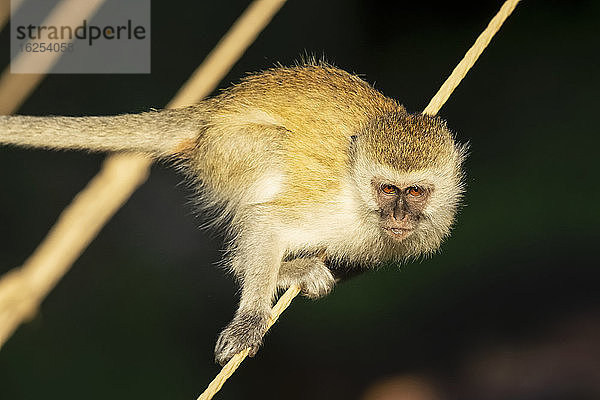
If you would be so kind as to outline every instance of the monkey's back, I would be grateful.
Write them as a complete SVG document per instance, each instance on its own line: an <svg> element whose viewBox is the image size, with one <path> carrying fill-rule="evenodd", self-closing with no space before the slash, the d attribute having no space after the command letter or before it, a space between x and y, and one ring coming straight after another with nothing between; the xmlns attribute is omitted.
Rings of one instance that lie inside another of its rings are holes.
<svg viewBox="0 0 600 400"><path fill-rule="evenodd" d="M392 99L386 97L356 76L328 65L303 65L289 68L274 68L246 78L209 101L213 110L210 125L219 129L207 129L201 143L205 146L203 168L210 168L217 179L209 184L218 192L225 193L225 197L239 199L240 203L276 203L297 206L326 201L340 186L340 176L346 176L351 136L359 133L363 125L375 116L392 111L405 113L404 108ZM240 182L259 182L250 191L239 187Z"/></svg>

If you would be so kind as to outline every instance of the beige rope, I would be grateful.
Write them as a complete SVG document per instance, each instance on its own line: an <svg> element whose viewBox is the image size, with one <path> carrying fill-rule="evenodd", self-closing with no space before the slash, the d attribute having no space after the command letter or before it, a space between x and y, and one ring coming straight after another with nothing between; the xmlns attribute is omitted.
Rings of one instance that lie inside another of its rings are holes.
<svg viewBox="0 0 600 400"><path fill-rule="evenodd" d="M62 55L62 52L48 52L34 53L22 52L14 58L0 76L0 114L10 114L19 108L30 93L32 93L46 75L59 60ZM89 20L106 0L89 0L84 2L77 0L61 0L52 10L42 23L43 26L74 26L82 20ZM10 71L44 71L47 73L24 73L14 74ZM22 0L10 5L17 7ZM68 43L69 39L63 42Z"/></svg>
<svg viewBox="0 0 600 400"><path fill-rule="evenodd" d="M11 11L10 9L11 7L11 0L0 0L0 30L2 30L6 25L9 19Z"/></svg>
<svg viewBox="0 0 600 400"><path fill-rule="evenodd" d="M69 268L63 264L56 264L54 268L38 268L44 258L53 259L58 255L68 258L72 255L71 250L77 247L64 246L60 241L52 240L58 235L64 234L74 241L80 239L80 229L76 229L71 232L65 231L64 224L58 223L49 234L50 239L43 242L38 249L25 263L28 268L13 269L0 280L0 348L22 321L31 317L35 312L41 300ZM15 111L32 92L46 74L11 74L8 66L0 76L0 114L9 114ZM43 24L48 25L74 24L75 21L91 18L105 0L95 0L84 4L80 2L74 4L72 0L61 0L54 8ZM18 7L21 1L12 1L7 0L2 3L2 17L8 20L10 6ZM38 61L30 56L19 56L14 61L25 67ZM90 202L104 198L109 201L119 199L118 195L107 199L99 193L93 192L91 196L82 196ZM110 181L107 175L113 179L121 179L113 175L114 171L110 170L98 178L102 181ZM63 215L69 219L78 217L78 210L65 210ZM54 53L51 61L44 64L47 72L51 67L60 53ZM96 226L89 226L90 230L97 232Z"/></svg>
<svg viewBox="0 0 600 400"><path fill-rule="evenodd" d="M432 115L436 115L471 68L488 45L493 37L498 31L504 22L512 12L520 0L507 0L496 15L492 19L485 30L481 33L475 42L463 57L459 64L455 67L451 74L446 80L424 110L423 113Z"/></svg>
<svg viewBox="0 0 600 400"><path fill-rule="evenodd" d="M126 200L130 195L132 190L128 191L119 190L124 187L136 188L146 179L146 175L123 174L119 167L123 162L122 157L137 157L139 162L146 162L141 156L120 155L115 158L115 163L107 163L101 171L90 183L87 188L76 196L72 204L63 211L57 223L51 230L45 239L25 262L23 266L12 270L0 281L0 345L6 341L23 320L33 316L42 300L68 270L83 249L99 231L103 225Z"/></svg>
<svg viewBox="0 0 600 400"><path fill-rule="evenodd" d="M180 107L196 103L202 98L210 94L244 52L254 41L259 34L283 5L286 0L258 0L249 5L228 33L224 35L213 50L180 89L173 100L166 106L170 108Z"/></svg>
<svg viewBox="0 0 600 400"><path fill-rule="evenodd" d="M453 71L449 78L443 84L424 111L425 114L435 115L447 100L453 91L458 85L482 53L502 24L514 9L519 0L507 0L497 14L488 25L465 55L463 59ZM211 382L203 393L199 396L197 400L210 400L218 392L225 382L235 371L246 357L248 353L247 349L235 355L221 370L221 371ZM287 307L300 290L297 286L291 286L284 294L272 310L270 327L272 324ZM281 307L282 300L285 300L285 305Z"/></svg>
<svg viewBox="0 0 600 400"><path fill-rule="evenodd" d="M431 101L429 105L425 108L424 113L431 114L436 114L481 54L499 28L517 4L519 0L507 0L501 9L465 56ZM222 387L224 383L235 371L248 354L248 350L244 350L235 356L224 366L222 370L210 384L204 393L198 399L206 400L211 399L218 390ZM271 319L271 325L299 292L299 287L291 287L283 295L273 309ZM150 163L149 159L136 162L143 166L141 169L147 168ZM182 91L182 98L186 97L186 91ZM190 100L184 99L182 103L186 103ZM136 165L134 163L128 167L132 168ZM174 100L172 104L180 104ZM6 278L12 278L12 274ZM109 167L108 162L105 168ZM130 191L134 190L133 186Z"/></svg>
<svg viewBox="0 0 600 400"><path fill-rule="evenodd" d="M14 13L19 8L23 1L24 0L0 0L0 31L5 27L9 20L11 13Z"/></svg>
<svg viewBox="0 0 600 400"><path fill-rule="evenodd" d="M28 318L38 309L40 303L109 219L126 201L137 187L143 183L147 176L152 160L145 156L133 154L121 155L108 157L101 171L73 201L64 211L55 225L44 240L22 266L9 272L0 281L0 348L21 323ZM234 24L226 35L206 59L202 65L206 63L213 66L210 70L204 70L206 74L218 72L224 74L245 50L283 4L286 0L255 0ZM195 93L196 101L210 93L216 85L215 79L195 73L195 79L185 85L195 86L207 79L214 83L212 87L204 85L201 92L194 87L179 92L188 93L187 97L179 94L169 103L170 108L194 100L190 93Z"/></svg>
<svg viewBox="0 0 600 400"><path fill-rule="evenodd" d="M238 353L226 364L215 378L211 382L203 393L199 396L197 400L210 400L221 388L225 382L235 371L247 356L250 349L246 349ZM293 285L281 296L276 304L271 311L271 314L267 326L267 330L272 326L281 314L290 304L294 298L300 291L300 287Z"/></svg>

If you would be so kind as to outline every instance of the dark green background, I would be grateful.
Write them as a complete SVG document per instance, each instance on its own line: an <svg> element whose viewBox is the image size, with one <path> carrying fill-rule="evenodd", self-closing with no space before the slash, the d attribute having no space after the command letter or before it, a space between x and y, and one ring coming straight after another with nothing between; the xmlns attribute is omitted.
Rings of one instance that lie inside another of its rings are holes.
<svg viewBox="0 0 600 400"><path fill-rule="evenodd" d="M337 287L328 298L313 302L298 298L273 329L256 358L248 360L224 388L218 399L358 399L369 386L383 377L406 373L432 377L446 398L515 398L476 388L481 381L471 359L494 353L497 348L524 349L545 341L576 320L588 321L576 333L598 332L600 309L598 259L600 214L598 101L600 89L600 3L596 1L530 1L521 3L441 112L461 141L470 141L472 153L467 162L468 192L454 232L437 256L420 262L365 274ZM233 315L238 291L229 277L215 265L223 248L219 235L199 230L182 177L164 166L154 166L149 180L111 221L44 302L37 317L20 328L0 352L0 399L194 399L218 370L211 355L217 334ZM291 64L304 53L323 55L340 67L357 73L415 113L422 109L501 5L502 1L408 2L290 0L227 76L221 88L247 73L280 63ZM56 75L47 77L18 112L35 115L98 115L140 111L165 105L245 7L245 1L199 2L172 0L152 3L152 75ZM0 148L0 273L21 264L43 238L62 210L98 170L104 155ZM0 34L4 66L8 64L8 29ZM594 388L573 392L569 398L594 398ZM558 362L549 373L553 379L567 373ZM598 352L598 340L592 339L582 353ZM552 393L518 398L551 399ZM600 371L598 362L587 369Z"/></svg>

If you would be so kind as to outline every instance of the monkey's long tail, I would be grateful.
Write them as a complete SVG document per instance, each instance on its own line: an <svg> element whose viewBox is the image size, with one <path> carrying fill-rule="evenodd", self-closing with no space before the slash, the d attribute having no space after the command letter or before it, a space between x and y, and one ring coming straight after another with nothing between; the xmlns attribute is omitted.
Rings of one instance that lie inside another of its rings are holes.
<svg viewBox="0 0 600 400"><path fill-rule="evenodd" d="M191 146L201 130L203 113L201 104L180 109L153 111L136 114L126 114L113 116L74 117L52 116L0 116L0 144L39 148L116 152L123 151L146 153L156 158L170 158Z"/></svg>

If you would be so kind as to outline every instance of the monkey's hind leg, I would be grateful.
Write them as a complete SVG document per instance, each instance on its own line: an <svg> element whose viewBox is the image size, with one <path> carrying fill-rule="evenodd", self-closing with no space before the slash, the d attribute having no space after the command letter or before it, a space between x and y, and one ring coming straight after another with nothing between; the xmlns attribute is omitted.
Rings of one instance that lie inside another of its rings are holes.
<svg viewBox="0 0 600 400"><path fill-rule="evenodd" d="M241 297L239 306L233 319L220 334L215 347L215 361L223 365L236 354L245 349L250 348L249 356L255 355L262 343L262 339L267 329L267 325L277 288L277 279L283 253L278 247L275 235L253 229L251 233L246 231L240 239L236 247L231 266L241 282Z"/></svg>
<svg viewBox="0 0 600 400"><path fill-rule="evenodd" d="M302 294L313 299L325 296L331 291L335 283L334 276L324 262L323 257L314 256L303 258L302 257L283 262L279 271L279 276L277 284L278 288L286 289L292 285L299 285L302 289Z"/></svg>

